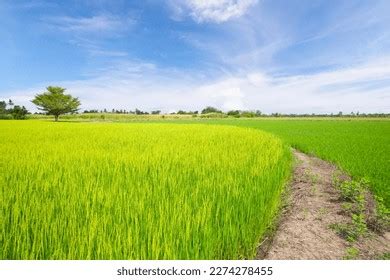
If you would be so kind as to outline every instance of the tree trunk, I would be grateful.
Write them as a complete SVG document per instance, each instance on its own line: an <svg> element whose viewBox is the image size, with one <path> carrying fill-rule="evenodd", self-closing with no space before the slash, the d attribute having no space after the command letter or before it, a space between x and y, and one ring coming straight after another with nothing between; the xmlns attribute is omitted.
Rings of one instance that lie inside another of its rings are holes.
<svg viewBox="0 0 390 280"><path fill-rule="evenodd" d="M55 115L55 121L57 122L59 118L59 115Z"/></svg>

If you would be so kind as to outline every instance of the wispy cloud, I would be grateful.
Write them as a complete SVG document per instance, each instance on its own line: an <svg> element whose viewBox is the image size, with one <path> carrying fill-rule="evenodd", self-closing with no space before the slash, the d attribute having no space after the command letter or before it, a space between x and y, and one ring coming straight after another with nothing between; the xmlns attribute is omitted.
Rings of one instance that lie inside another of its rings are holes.
<svg viewBox="0 0 390 280"><path fill-rule="evenodd" d="M106 14L87 17L75 17L65 16L55 17L51 17L44 19L51 27L61 31L71 32L92 33L102 33L117 31L124 28L130 24L134 24L134 20L130 19L126 19L126 22L121 18Z"/></svg>
<svg viewBox="0 0 390 280"><path fill-rule="evenodd" d="M293 39L281 20L274 16L259 4L252 7L246 11L245 16L240 17L235 20L224 23L226 24L213 25L213 32L204 32L198 29L177 33L178 38L186 43L190 46L204 52L210 64L215 64L229 72L262 70L267 71L268 66L272 64L273 60L275 54L291 45Z"/></svg>
<svg viewBox="0 0 390 280"><path fill-rule="evenodd" d="M180 35L180 39L192 46L208 54L208 59L230 70L235 69L249 71L269 71L274 70L286 73L292 72L296 73L313 70L326 69L363 62L370 58L386 55L390 47L389 34L390 19L385 13L389 6L388 1L374 1L358 5L353 1L346 1L337 5L328 5L326 12L321 10L325 4L319 0L311 5L294 6L295 1L291 1L285 10L272 8L270 2L263 1L252 7L241 17L221 25L212 26L217 32L211 34L196 30L192 30ZM309 15L319 13L320 20L316 21L311 20L311 24L307 25ZM181 3L181 10L184 15L185 9Z"/></svg>
<svg viewBox="0 0 390 280"><path fill-rule="evenodd" d="M41 20L48 29L56 33L61 32L65 35L63 39L69 43L78 47L86 51L91 56L124 57L128 55L127 51L107 49L104 47L104 43L109 39L115 38L116 39L126 35L126 32L133 28L136 22L131 16L116 16L109 14L102 14L89 17L75 17L67 16L45 17Z"/></svg>
<svg viewBox="0 0 390 280"><path fill-rule="evenodd" d="M104 50L97 47L95 47L89 49L89 54L94 56L98 56L115 57L127 57L128 55L128 53L123 51L116 51Z"/></svg>
<svg viewBox="0 0 390 280"><path fill-rule="evenodd" d="M189 14L194 20L200 23L205 22L210 22L221 23L236 18L243 16L248 10L253 5L257 4L258 0L207 0L209 1L201 0L172 0L171 3L173 10L177 18L185 13Z"/></svg>
<svg viewBox="0 0 390 280"><path fill-rule="evenodd" d="M4 5L8 6L8 8L17 9L24 9L28 10L46 8L50 8L55 7L59 4L52 2L50 2L42 0L36 0L34 1L13 1L10 3L5 3Z"/></svg>

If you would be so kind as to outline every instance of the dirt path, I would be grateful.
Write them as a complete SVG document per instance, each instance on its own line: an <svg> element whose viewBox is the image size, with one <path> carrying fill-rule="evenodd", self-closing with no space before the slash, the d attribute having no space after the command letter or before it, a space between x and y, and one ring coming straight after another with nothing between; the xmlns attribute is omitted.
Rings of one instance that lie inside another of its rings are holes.
<svg viewBox="0 0 390 280"><path fill-rule="evenodd" d="M296 161L293 178L287 198L287 202L282 214L277 231L266 249L262 248L263 252L262 257L269 259L342 259L347 255L347 250L351 245L342 238L338 236L334 230L330 228L330 224L341 223L346 223L350 218L344 214L341 207L342 203L339 198L339 192L332 186L333 174L337 169L330 164L317 158L312 157L297 151L293 151ZM377 257L387 252L390 252L390 238L389 234L382 235L372 234L369 237L354 245L359 251L357 258L364 259Z"/></svg>

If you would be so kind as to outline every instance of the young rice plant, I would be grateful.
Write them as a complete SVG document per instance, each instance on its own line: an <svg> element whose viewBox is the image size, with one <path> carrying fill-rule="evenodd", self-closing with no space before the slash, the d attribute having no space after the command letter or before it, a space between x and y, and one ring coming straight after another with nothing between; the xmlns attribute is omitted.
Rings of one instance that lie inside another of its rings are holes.
<svg viewBox="0 0 390 280"><path fill-rule="evenodd" d="M267 228L272 222L280 200L280 196L290 171L290 153L278 138L258 130L224 126L164 124L78 123L58 123L42 121L1 121L0 126L0 259L232 259L251 258L255 256L257 246Z"/></svg>

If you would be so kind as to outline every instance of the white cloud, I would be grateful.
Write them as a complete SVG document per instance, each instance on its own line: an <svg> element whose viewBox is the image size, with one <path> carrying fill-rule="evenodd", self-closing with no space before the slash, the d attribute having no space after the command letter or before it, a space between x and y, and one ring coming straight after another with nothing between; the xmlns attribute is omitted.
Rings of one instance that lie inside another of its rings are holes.
<svg viewBox="0 0 390 280"><path fill-rule="evenodd" d="M239 110L245 109L245 95L242 91L241 86L242 82L241 79L235 78L228 78L205 85L201 86L195 89L195 93L201 100L209 100L210 105L213 105L225 110L241 109Z"/></svg>
<svg viewBox="0 0 390 280"><path fill-rule="evenodd" d="M18 104L27 106L31 110L35 109L29 101L37 93L42 92L47 85L56 85L66 87L71 94L80 97L83 109L110 109L114 108L130 110L136 108L147 110L160 109L166 112L180 109L193 110L198 110L208 105L215 106L225 110L238 109L258 109L266 113L276 112L289 113L330 113L358 111L363 112L377 112L390 113L390 58L385 57L378 60L352 67L315 74L300 76L277 77L260 72L250 72L238 75L227 75L216 79L208 80L195 73L191 73L169 69L161 69L152 64L139 62L129 62L125 64L117 65L95 74L94 78L76 81L49 82L33 89L0 93L0 99L12 99Z"/></svg>
<svg viewBox="0 0 390 280"><path fill-rule="evenodd" d="M200 23L203 22L213 22L220 23L225 22L231 19L240 17L244 15L249 9L251 7L257 4L258 0L184 0L186 1L178 0L172 0L171 4L174 14L174 19L180 18L185 12L187 10L191 17L196 21Z"/></svg>

